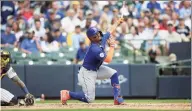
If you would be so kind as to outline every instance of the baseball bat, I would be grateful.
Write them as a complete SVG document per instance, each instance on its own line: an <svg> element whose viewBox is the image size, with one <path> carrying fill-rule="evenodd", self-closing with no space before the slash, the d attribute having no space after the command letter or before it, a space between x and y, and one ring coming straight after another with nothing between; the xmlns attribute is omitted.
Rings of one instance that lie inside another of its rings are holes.
<svg viewBox="0 0 192 111"><path fill-rule="evenodd" d="M123 18L125 7L125 1L123 1L122 7L121 18Z"/></svg>

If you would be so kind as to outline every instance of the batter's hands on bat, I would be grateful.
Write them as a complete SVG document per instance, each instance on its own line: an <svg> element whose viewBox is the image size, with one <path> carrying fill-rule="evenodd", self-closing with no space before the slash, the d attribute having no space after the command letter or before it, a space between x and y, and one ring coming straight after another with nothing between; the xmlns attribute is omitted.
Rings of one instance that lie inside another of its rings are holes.
<svg viewBox="0 0 192 111"><path fill-rule="evenodd" d="M25 95L25 99L24 99L26 106L30 106L34 105L35 99L33 95L29 93Z"/></svg>
<svg viewBox="0 0 192 111"><path fill-rule="evenodd" d="M117 22L118 24L118 25L122 23L123 21L124 23L124 18L122 17L120 17Z"/></svg>

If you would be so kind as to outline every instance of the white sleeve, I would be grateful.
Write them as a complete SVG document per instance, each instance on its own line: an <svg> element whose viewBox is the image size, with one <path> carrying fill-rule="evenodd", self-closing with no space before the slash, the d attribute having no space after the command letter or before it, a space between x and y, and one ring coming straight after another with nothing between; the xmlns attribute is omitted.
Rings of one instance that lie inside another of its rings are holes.
<svg viewBox="0 0 192 111"><path fill-rule="evenodd" d="M41 47L44 53L45 52L50 52L50 48L49 50L48 46L45 41L42 41L41 43Z"/></svg>
<svg viewBox="0 0 192 111"><path fill-rule="evenodd" d="M53 41L51 44L51 51L58 51L59 49L59 45L57 41Z"/></svg>
<svg viewBox="0 0 192 111"><path fill-rule="evenodd" d="M7 72L7 75L10 79L17 75L13 68L11 66Z"/></svg>

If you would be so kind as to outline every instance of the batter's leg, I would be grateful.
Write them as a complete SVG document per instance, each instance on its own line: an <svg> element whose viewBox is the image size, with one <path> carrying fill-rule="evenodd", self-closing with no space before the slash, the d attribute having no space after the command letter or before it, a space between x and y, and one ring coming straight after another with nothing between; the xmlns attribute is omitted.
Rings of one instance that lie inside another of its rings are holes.
<svg viewBox="0 0 192 111"><path fill-rule="evenodd" d="M119 83L117 71L107 66L102 65L99 69L97 73L97 79L109 79L110 77L111 81L111 84L113 88L114 96L114 104L119 104L123 103L123 98L119 95L121 95L120 92L120 85Z"/></svg>
<svg viewBox="0 0 192 111"><path fill-rule="evenodd" d="M82 101L83 102L90 103L94 101L95 99L95 85L97 74L95 71L89 71L86 69L82 67L79 72L78 77L79 84L83 87L82 88L83 92L73 92L69 91L69 94L70 98Z"/></svg>
<svg viewBox="0 0 192 111"><path fill-rule="evenodd" d="M8 106L17 105L18 103L18 101L17 97L16 97L8 91L2 88L0 88L1 92L0 90L1 94L1 102L4 103L0 105Z"/></svg>

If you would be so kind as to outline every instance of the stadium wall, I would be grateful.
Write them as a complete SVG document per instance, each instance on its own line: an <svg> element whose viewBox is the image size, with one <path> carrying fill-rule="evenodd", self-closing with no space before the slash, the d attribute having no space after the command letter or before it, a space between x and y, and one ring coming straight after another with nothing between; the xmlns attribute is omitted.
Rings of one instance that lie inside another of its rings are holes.
<svg viewBox="0 0 192 111"><path fill-rule="evenodd" d="M127 65L123 64L111 64L109 66L117 70L119 75L119 79L124 97L145 97L168 98L190 98L191 78L190 76L158 76L155 65L150 64L140 65L131 64ZM80 65L13 65L13 67L19 76L25 83L31 93L38 97L42 94L44 94L48 97L59 97L60 93L60 90L65 89L73 91L81 91L81 89L77 82L77 76ZM110 83L110 79L105 80L96 80L96 97L112 97L113 94ZM18 96L22 96L24 94L19 87L15 85L12 81L8 80L8 77L5 77L2 81L2 88L6 89L12 93Z"/></svg>

